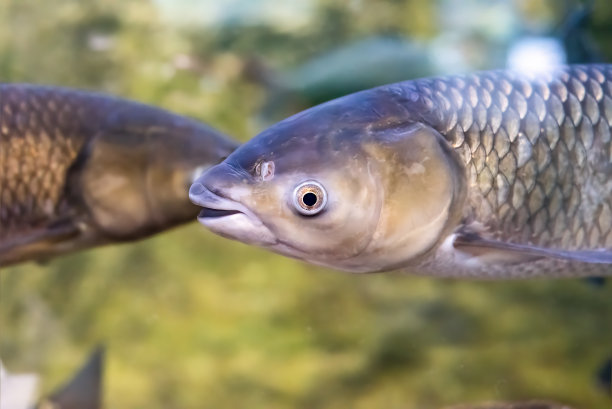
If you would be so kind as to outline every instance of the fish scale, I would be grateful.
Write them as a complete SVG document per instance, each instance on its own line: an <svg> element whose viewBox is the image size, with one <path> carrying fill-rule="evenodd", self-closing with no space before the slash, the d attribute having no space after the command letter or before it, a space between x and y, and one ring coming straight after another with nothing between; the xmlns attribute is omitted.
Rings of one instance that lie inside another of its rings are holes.
<svg viewBox="0 0 612 409"><path fill-rule="evenodd" d="M109 105L101 96L86 100L82 94L67 91L15 86L0 86L0 150L1 154L0 167L0 239L10 236L18 230L20 234L36 228L50 219L66 216L67 206L64 194L65 176L87 139L94 131L100 122L100 113Z"/></svg>
<svg viewBox="0 0 612 409"><path fill-rule="evenodd" d="M609 125L612 121L612 69L604 66L575 66L537 77L502 71L446 78L416 80L411 83L411 89L430 99L426 104L438 108L430 124L444 136L456 151L466 167L469 184L466 217L483 223L502 240L571 249L581 249L598 242L608 248L612 247L611 204L609 169L612 162ZM558 234L558 226L570 227L562 235Z"/></svg>
<svg viewBox="0 0 612 409"><path fill-rule="evenodd" d="M612 150L610 134L612 119L612 67L603 66L571 66L543 74L522 74L505 71L494 71L471 75L411 81L403 84L408 93L422 95L419 105L426 123L434 128L446 138L465 166L468 186L466 206L464 212L466 222L477 222L484 226L489 236L501 241L570 250L612 248ZM545 260L526 267L535 270L554 266L567 269L567 263L554 260ZM589 266L593 273L607 270L607 266Z"/></svg>

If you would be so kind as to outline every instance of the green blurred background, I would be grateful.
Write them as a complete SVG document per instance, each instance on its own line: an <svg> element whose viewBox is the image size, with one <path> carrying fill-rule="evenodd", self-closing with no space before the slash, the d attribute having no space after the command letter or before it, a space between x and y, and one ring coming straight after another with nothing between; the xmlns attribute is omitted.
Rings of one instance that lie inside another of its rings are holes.
<svg viewBox="0 0 612 409"><path fill-rule="evenodd" d="M0 357L11 372L40 372L43 394L69 376L98 342L108 346L105 398L107 408L428 408L487 400L554 399L582 408L609 408L612 402L595 374L612 352L612 284L595 285L581 280L502 282L470 282L431 279L398 274L353 275L316 268L212 235L195 223L143 242L92 250L39 265L30 263L0 272ZM117 94L196 117L244 142L274 120L334 96L383 83L420 76L506 66L516 44L533 38L556 42L569 62L607 60L612 56L612 6L605 0L594 2L594 13L586 13L579 2L551 0L498 1L406 0L383 1L347 0L250 1L128 0L0 0L0 80L71 86Z"/></svg>

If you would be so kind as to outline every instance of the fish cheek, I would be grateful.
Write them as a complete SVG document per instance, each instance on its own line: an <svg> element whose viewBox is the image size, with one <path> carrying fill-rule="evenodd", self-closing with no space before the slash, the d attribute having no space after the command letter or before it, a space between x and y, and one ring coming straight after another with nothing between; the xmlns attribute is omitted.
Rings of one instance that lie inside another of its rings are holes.
<svg viewBox="0 0 612 409"><path fill-rule="evenodd" d="M286 212L284 208L284 198L282 185L279 180L274 180L270 182L260 182L251 186L244 186L242 195L233 195L232 197L243 202L252 211L256 214L267 227L274 231L279 220L286 217Z"/></svg>
<svg viewBox="0 0 612 409"><path fill-rule="evenodd" d="M457 197L458 182L457 175L462 174L444 146L445 141L434 129L419 125L406 131L399 139L396 134L391 142L387 140L369 148L378 161L384 193L384 203L373 239L366 253L367 260L360 261L370 263L370 268L374 270L393 269L414 261L434 247L441 239L449 228L451 217L451 209Z"/></svg>
<svg viewBox="0 0 612 409"><path fill-rule="evenodd" d="M296 178L290 182L284 183L286 193L282 201L283 205L279 212L272 229L281 241L304 254L304 258L316 263L342 268L337 262L354 256L362 251L370 241L378 216L380 205L379 201L371 197L376 188L376 184L364 167L359 167L352 163L336 167L331 171ZM325 187L328 197L325 210L318 214L310 216L299 215L293 208L291 197L295 185L307 179L315 180ZM344 171L351 168L350 172Z"/></svg>

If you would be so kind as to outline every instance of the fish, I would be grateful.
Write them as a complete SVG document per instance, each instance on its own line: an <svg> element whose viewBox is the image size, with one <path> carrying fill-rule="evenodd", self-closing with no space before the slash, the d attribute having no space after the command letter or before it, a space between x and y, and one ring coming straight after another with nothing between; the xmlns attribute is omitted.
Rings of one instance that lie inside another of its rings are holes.
<svg viewBox="0 0 612 409"><path fill-rule="evenodd" d="M389 35L367 37L318 54L291 70L278 72L264 62L253 58L247 61L246 69L250 79L261 83L268 91L267 100L261 110L260 115L264 123L276 122L284 117L282 113L295 112L296 107L305 108L350 93L409 78L414 78L441 71L441 67L436 64L435 54L440 51L432 44ZM368 55L368 59L364 62L363 55ZM379 70L382 65L386 70Z"/></svg>
<svg viewBox="0 0 612 409"><path fill-rule="evenodd" d="M469 404L449 407L443 409L572 409L570 406L556 402L539 400L532 400L534 401L516 402L496 402L477 404L473 405Z"/></svg>
<svg viewBox="0 0 612 409"><path fill-rule="evenodd" d="M42 398L34 409L101 409L102 407L104 365L105 359L105 348L102 346L97 346L91 353L87 360L83 365L72 377L46 397Z"/></svg>
<svg viewBox="0 0 612 409"><path fill-rule="evenodd" d="M189 201L187 193L190 185L200 172L221 161L237 147L237 143L222 133L202 123L158 108L112 96L66 88L5 83L0 85L0 267L30 260L45 261L59 255L100 245L137 240L195 219L199 209Z"/></svg>
<svg viewBox="0 0 612 409"><path fill-rule="evenodd" d="M324 267L356 273L399 271L430 276L480 279L547 278L612 275L612 64L562 66L535 72L497 70L405 81L352 94L309 108L266 129L201 175L190 188L190 200L203 208L197 219L207 228L220 235Z"/></svg>

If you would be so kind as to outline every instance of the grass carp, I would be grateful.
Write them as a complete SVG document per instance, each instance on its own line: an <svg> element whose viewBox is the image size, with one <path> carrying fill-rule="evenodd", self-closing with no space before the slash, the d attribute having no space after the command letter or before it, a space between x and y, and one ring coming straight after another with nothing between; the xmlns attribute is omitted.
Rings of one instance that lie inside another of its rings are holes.
<svg viewBox="0 0 612 409"><path fill-rule="evenodd" d="M187 190L197 172L219 162L238 145L219 132L207 126L160 109L113 97L67 89L15 84L0 84L0 267L24 260L49 258L54 255L98 245L139 239L195 218L199 210L188 201Z"/></svg>
<svg viewBox="0 0 612 409"><path fill-rule="evenodd" d="M566 66L540 73L499 71L407 81L356 93L316 106L270 127L203 174L190 188L191 200L204 208L198 219L215 233L313 263L351 272L374 272L395 270L449 277L500 278L612 275L612 150L610 126L612 119L612 65Z"/></svg>

